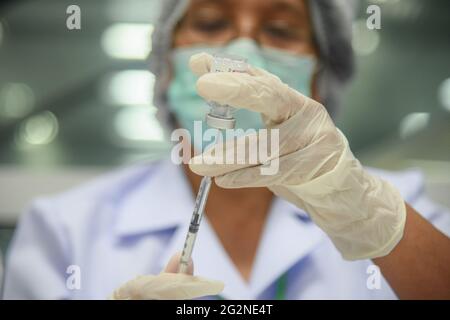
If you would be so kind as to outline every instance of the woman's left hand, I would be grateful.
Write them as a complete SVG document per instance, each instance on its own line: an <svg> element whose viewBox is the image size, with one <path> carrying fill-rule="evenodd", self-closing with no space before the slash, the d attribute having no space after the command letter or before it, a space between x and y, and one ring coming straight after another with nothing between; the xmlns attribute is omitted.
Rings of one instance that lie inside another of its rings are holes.
<svg viewBox="0 0 450 320"><path fill-rule="evenodd" d="M249 73L208 73L213 58L205 52L192 57L190 63L192 71L200 77L197 83L197 91L203 98L239 108L243 108L261 113L267 128L279 130L279 143L275 147L269 135L256 135L252 137L259 142L259 146L270 145L272 150L277 150L278 156L261 159L255 164L248 161L258 149L246 146L247 136L236 138L234 144L226 143L217 145L191 160L190 169L199 175L215 177L216 184L224 188L267 187L277 195L293 203L307 212L315 223L327 233L344 258L353 260L386 256L402 238L405 224L406 211L404 201L397 190L387 182L373 176L366 172L351 152L346 138L335 126L324 106L287 86L277 77L261 69L250 68ZM234 155L239 145L248 147L244 163L232 164L214 163L216 155L230 154ZM278 163L277 170L271 174L262 174L270 164Z"/></svg>
<svg viewBox="0 0 450 320"><path fill-rule="evenodd" d="M177 273L180 254L176 254L171 259L163 272L157 275L145 275L139 276L127 282L115 290L110 298L113 300L182 300L193 299L211 295L216 295L223 291L224 285L222 282L201 277L193 276L193 263L191 263L187 274Z"/></svg>

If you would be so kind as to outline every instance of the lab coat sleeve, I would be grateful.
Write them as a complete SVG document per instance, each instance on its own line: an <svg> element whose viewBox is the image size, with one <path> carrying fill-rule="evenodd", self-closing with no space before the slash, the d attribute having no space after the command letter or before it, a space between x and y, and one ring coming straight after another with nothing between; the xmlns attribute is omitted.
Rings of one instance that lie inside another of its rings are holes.
<svg viewBox="0 0 450 320"><path fill-rule="evenodd" d="M65 233L56 213L52 211L52 202L40 199L34 202L31 208L21 218L7 255L3 293L3 299L65 299L69 298L66 282L67 258L68 251L67 240L64 236Z"/></svg>

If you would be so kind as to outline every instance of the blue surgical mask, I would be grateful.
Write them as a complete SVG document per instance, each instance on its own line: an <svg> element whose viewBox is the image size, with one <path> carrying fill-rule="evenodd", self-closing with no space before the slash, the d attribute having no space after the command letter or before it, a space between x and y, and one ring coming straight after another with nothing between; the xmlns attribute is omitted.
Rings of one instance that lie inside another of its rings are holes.
<svg viewBox="0 0 450 320"><path fill-rule="evenodd" d="M215 53L228 53L247 58L249 64L255 67L262 68L277 76L292 88L310 97L310 88L316 60L312 57L295 55L282 50L258 46L253 39L241 38L231 42L224 46L211 47L195 46L178 48L173 50L171 60L173 71L173 76L168 89L168 97L169 107L179 124L188 131L194 138L194 121L202 121L202 127L203 133L207 128L205 118L209 108L205 100L197 94L196 89L197 78L189 68L189 60L192 55L200 52ZM243 129L260 129L264 127L260 113L238 108L234 113L236 121L236 128ZM198 149L202 150L204 146L194 146Z"/></svg>

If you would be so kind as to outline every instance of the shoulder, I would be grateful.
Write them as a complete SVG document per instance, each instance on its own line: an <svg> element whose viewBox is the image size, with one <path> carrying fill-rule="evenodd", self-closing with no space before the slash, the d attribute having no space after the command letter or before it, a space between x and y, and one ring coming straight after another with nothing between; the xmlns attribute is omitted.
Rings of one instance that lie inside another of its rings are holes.
<svg viewBox="0 0 450 320"><path fill-rule="evenodd" d="M103 198L113 198L125 193L130 192L136 187L137 187L147 179L151 177L152 173L157 171L161 164L160 162L155 162L153 163L142 164L129 167L121 168L111 172L107 173L76 187L60 193L51 197L47 198L57 202L61 201L61 202L77 200L79 199L85 201L102 199Z"/></svg>
<svg viewBox="0 0 450 320"><path fill-rule="evenodd" d="M30 207L21 219L21 223L25 220L33 219L44 222L48 225L62 224L71 227L80 226L89 222L89 220L98 220L113 206L130 196L145 183L148 182L161 165L161 162L142 164L116 170L98 177L81 185L55 195L35 198Z"/></svg>

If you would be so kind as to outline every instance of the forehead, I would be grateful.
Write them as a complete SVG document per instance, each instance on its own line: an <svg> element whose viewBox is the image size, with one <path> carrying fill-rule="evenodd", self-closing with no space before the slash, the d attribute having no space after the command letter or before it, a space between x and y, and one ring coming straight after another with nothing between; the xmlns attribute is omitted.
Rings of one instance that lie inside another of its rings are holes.
<svg viewBox="0 0 450 320"><path fill-rule="evenodd" d="M267 10L271 10L284 11L294 13L306 13L307 5L306 0L191 0L189 8L192 9L198 9L202 7L218 6L222 7L225 11L236 11L251 12L256 14L263 11Z"/></svg>

